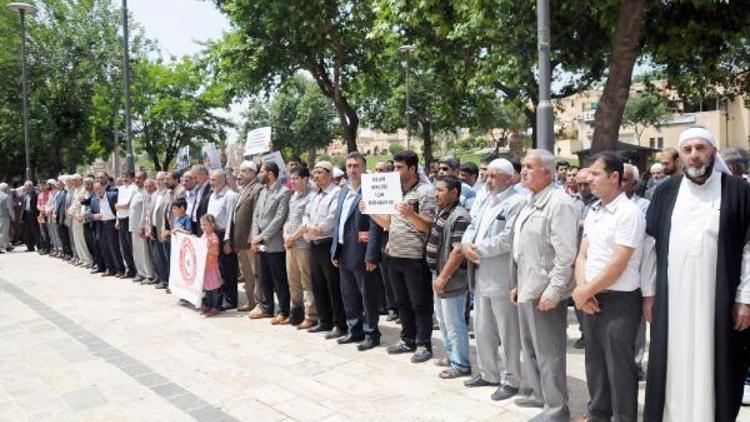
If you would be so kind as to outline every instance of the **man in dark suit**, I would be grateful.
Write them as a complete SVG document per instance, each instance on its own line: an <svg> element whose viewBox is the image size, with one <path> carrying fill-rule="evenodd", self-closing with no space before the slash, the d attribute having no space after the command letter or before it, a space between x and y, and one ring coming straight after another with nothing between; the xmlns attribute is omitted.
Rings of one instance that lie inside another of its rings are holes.
<svg viewBox="0 0 750 422"><path fill-rule="evenodd" d="M201 217L206 214L208 207L209 200L212 190L209 180L209 170L203 165L194 165L191 171L196 181L196 193L194 197L194 203L191 209L191 217L193 222L194 234L199 237L203 234L199 222Z"/></svg>
<svg viewBox="0 0 750 422"><path fill-rule="evenodd" d="M24 196L22 212L23 230L23 238L27 248L27 252L33 252L39 243L39 226L37 222L38 213L37 206L37 200L38 194L35 189L32 181L26 181L23 188L25 196Z"/></svg>
<svg viewBox="0 0 750 422"><path fill-rule="evenodd" d="M125 268L119 245L119 237L117 229L115 227L116 220L115 209L115 205L117 201L117 191L106 191L104 186L100 182L96 182L94 186L95 196L91 201L92 212L97 209L99 211L92 216L94 220L99 222L98 239L107 271L101 275L104 277L119 276L124 274Z"/></svg>
<svg viewBox="0 0 750 422"><path fill-rule="evenodd" d="M380 333L378 327L380 286L375 271L380 260L380 244L382 230L366 215L361 213L359 206L361 198L361 176L366 167L365 157L357 152L353 152L348 155L346 166L349 183L341 190L338 199L331 251L332 262L339 268L341 290L348 329L347 335L337 340L339 344L347 344L364 340L357 348L361 351L369 350L380 344Z"/></svg>

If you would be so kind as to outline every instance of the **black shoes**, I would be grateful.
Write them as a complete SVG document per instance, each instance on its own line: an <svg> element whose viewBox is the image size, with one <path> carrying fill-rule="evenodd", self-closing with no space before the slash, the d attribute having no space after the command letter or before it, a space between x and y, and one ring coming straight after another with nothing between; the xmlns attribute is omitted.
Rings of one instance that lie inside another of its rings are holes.
<svg viewBox="0 0 750 422"><path fill-rule="evenodd" d="M499 383L490 382L482 378L480 374L477 374L470 379L464 382L464 386L469 387L475 387L494 386L498 386Z"/></svg>
<svg viewBox="0 0 750 422"><path fill-rule="evenodd" d="M326 332L331 331L331 326L319 323L307 331L310 333L315 333Z"/></svg>
<svg viewBox="0 0 750 422"><path fill-rule="evenodd" d="M341 337L347 334L346 333L345 331L338 327L334 327L329 333L325 335L325 339L332 339Z"/></svg>
<svg viewBox="0 0 750 422"><path fill-rule="evenodd" d="M403 340L398 343L387 348L387 354L395 354L412 353L416 351L416 346L406 344Z"/></svg>
<svg viewBox="0 0 750 422"><path fill-rule="evenodd" d="M508 399L518 394L519 390L518 388L513 387L505 385L502 385L491 395L491 399L495 401L499 401Z"/></svg>
<svg viewBox="0 0 750 422"><path fill-rule="evenodd" d="M579 339L574 342L573 347L575 349L581 350L585 348L585 340L583 336L583 334Z"/></svg>
<svg viewBox="0 0 750 422"><path fill-rule="evenodd" d="M348 334L343 337L338 338L337 343L340 344L347 344L360 342L364 340L364 335L354 335Z"/></svg>
<svg viewBox="0 0 750 422"><path fill-rule="evenodd" d="M360 351L366 351L374 348L379 345L380 345L380 340L378 337L377 339L371 338L366 338L362 343L357 346L357 350Z"/></svg>
<svg viewBox="0 0 750 422"><path fill-rule="evenodd" d="M426 361L432 358L432 351L425 346L419 346L414 354L411 358L411 363L421 363Z"/></svg>

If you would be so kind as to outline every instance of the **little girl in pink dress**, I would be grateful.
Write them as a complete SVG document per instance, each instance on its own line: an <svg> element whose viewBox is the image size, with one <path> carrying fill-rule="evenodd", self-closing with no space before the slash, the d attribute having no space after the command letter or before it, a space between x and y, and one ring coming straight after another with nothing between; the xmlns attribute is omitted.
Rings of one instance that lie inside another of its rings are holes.
<svg viewBox="0 0 750 422"><path fill-rule="evenodd" d="M223 297L221 288L223 283L219 269L218 261L220 242L215 232L215 217L209 213L200 218L201 228L203 232L202 239L205 239L208 245L208 251L205 269L203 290L204 294L202 312L207 317L213 316L219 313Z"/></svg>

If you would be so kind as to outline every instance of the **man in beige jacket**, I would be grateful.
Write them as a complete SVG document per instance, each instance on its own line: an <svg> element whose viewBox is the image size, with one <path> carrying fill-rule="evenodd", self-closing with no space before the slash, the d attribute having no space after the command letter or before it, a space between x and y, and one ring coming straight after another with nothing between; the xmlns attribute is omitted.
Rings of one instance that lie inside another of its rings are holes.
<svg viewBox="0 0 750 422"><path fill-rule="evenodd" d="M570 415L567 404L566 367L566 333L567 303L574 286L573 270L577 249L577 231L579 208L573 199L554 184L554 156L545 150L530 150L522 162L521 184L531 192L528 205L520 211L514 226L512 258L514 262L511 283L511 299L518 304L524 376L532 390L530 396L519 398L515 402L518 406L543 408L542 413L529 420L536 421L569 421Z"/></svg>

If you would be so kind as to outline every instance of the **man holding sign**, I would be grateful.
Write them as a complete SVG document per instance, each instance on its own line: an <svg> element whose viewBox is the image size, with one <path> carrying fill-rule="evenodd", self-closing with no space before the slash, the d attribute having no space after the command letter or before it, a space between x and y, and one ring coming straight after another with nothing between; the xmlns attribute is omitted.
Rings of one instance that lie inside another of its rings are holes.
<svg viewBox="0 0 750 422"><path fill-rule="evenodd" d="M415 352L411 359L414 364L429 360L432 356L431 340L433 299L432 286L424 261L424 250L428 232L432 224L435 207L435 199L430 185L420 181L418 174L418 155L412 151L407 150L394 155L394 169L399 174L402 192L401 201L395 204L396 213L391 215L377 214L370 215L378 225L390 231L390 237L386 252L390 259L389 274L398 305L402 328L400 343L387 348L390 354L397 354Z"/></svg>

